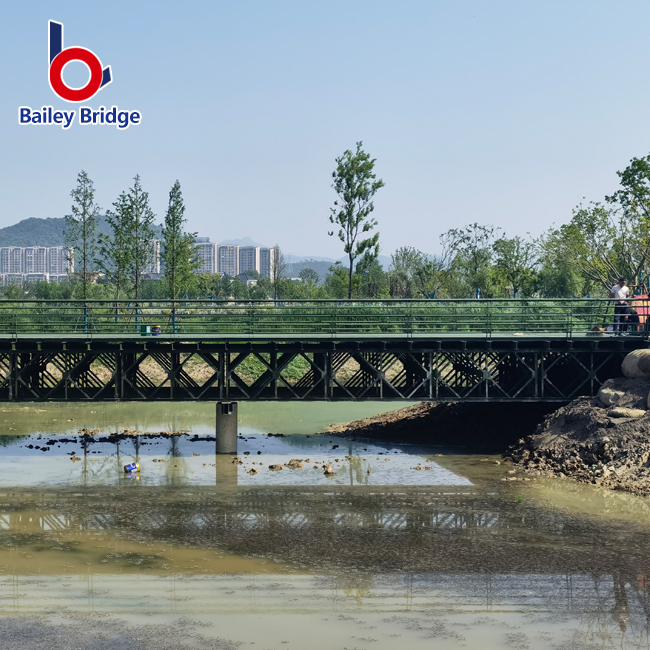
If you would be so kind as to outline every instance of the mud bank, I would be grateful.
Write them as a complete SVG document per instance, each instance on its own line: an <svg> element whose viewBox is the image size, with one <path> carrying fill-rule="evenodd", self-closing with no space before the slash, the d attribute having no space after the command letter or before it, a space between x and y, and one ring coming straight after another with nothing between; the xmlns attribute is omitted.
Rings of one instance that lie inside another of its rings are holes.
<svg viewBox="0 0 650 650"><path fill-rule="evenodd" d="M639 377L633 378L623 377L605 382L597 398L580 398L547 416L534 434L524 438L510 448L507 455L519 466L532 475L566 477L579 481L644 495L650 494L650 411L647 406L650 389L650 378Z"/></svg>
<svg viewBox="0 0 650 650"><path fill-rule="evenodd" d="M421 403L413 406L355 421L330 425L328 433L376 443L399 443L433 445L482 447L499 450L521 438L533 433L542 419L557 407L551 404L535 403Z"/></svg>

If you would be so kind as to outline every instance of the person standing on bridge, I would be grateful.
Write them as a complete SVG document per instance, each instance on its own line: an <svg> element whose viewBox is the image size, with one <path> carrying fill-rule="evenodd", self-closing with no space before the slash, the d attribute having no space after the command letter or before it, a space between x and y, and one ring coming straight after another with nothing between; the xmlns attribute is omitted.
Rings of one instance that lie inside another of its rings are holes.
<svg viewBox="0 0 650 650"><path fill-rule="evenodd" d="M619 278L618 284L611 287L609 298L615 300L614 307L614 333L625 334L627 329L627 317L624 315L627 314L627 300L629 297L629 288L626 284L626 278Z"/></svg>

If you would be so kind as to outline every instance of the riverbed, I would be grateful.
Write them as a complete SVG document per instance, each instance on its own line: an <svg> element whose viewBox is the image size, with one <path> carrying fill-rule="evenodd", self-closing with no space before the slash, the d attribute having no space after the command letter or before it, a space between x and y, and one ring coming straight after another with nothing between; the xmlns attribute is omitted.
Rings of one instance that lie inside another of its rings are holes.
<svg viewBox="0 0 650 650"><path fill-rule="evenodd" d="M650 610L650 504L646 499L555 479L528 481L482 450L357 442L324 433L329 423L366 417L386 410L382 404L240 404L239 461L214 455L214 405L95 405L11 406L0 410L0 632L3 650L83 648L95 650L189 648L317 649L462 648L556 648L647 647ZM138 461L141 472L126 476L123 465ZM80 429L94 430L91 436L78 435Z"/></svg>

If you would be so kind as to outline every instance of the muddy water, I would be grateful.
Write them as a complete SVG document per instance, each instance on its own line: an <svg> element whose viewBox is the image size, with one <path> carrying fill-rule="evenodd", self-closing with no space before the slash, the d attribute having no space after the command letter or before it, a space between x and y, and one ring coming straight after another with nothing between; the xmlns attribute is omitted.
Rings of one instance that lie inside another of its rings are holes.
<svg viewBox="0 0 650 650"><path fill-rule="evenodd" d="M557 648L648 647L650 552L650 501L560 481L507 481L509 466L494 464L494 457L458 449L356 443L321 433L328 422L366 416L381 411L381 405L259 405L243 405L239 440L240 464L214 454L213 409L206 406L165 410L131 405L5 408L0 417L0 527L0 648L86 648L96 650L126 648L396 648ZM124 475L123 464L140 462L140 475ZM81 427L99 429L89 442L76 434ZM115 442L110 435L128 428L132 431ZM300 460L301 468L286 467L290 459ZM335 473L329 476L322 469L329 464Z"/></svg>

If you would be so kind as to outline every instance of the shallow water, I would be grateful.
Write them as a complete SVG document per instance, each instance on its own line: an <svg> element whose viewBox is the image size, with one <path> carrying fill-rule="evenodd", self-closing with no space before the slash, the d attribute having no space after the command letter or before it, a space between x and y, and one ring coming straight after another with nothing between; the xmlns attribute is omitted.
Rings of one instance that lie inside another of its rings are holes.
<svg viewBox="0 0 650 650"><path fill-rule="evenodd" d="M320 433L328 422L365 416L381 411L381 405L342 405L315 405L311 419L309 405L243 405L239 445L240 465L214 455L213 410L203 407L165 411L138 405L111 405L89 408L57 406L6 409L0 451L0 632L9 648L57 647L118 648L208 647L303 648L421 648L427 647L536 648L647 647L650 610L650 508L646 499L555 480L508 482L510 466L493 464L494 457L443 448L359 444ZM100 440L127 427L143 432L114 443ZM75 432L82 427L105 429L87 445ZM124 475L123 465L136 460L142 465L139 475ZM304 461L300 470L284 466L291 458ZM337 474L328 478L321 467L330 462ZM188 435L159 435L184 429ZM269 464L283 465L281 471L269 471Z"/></svg>

